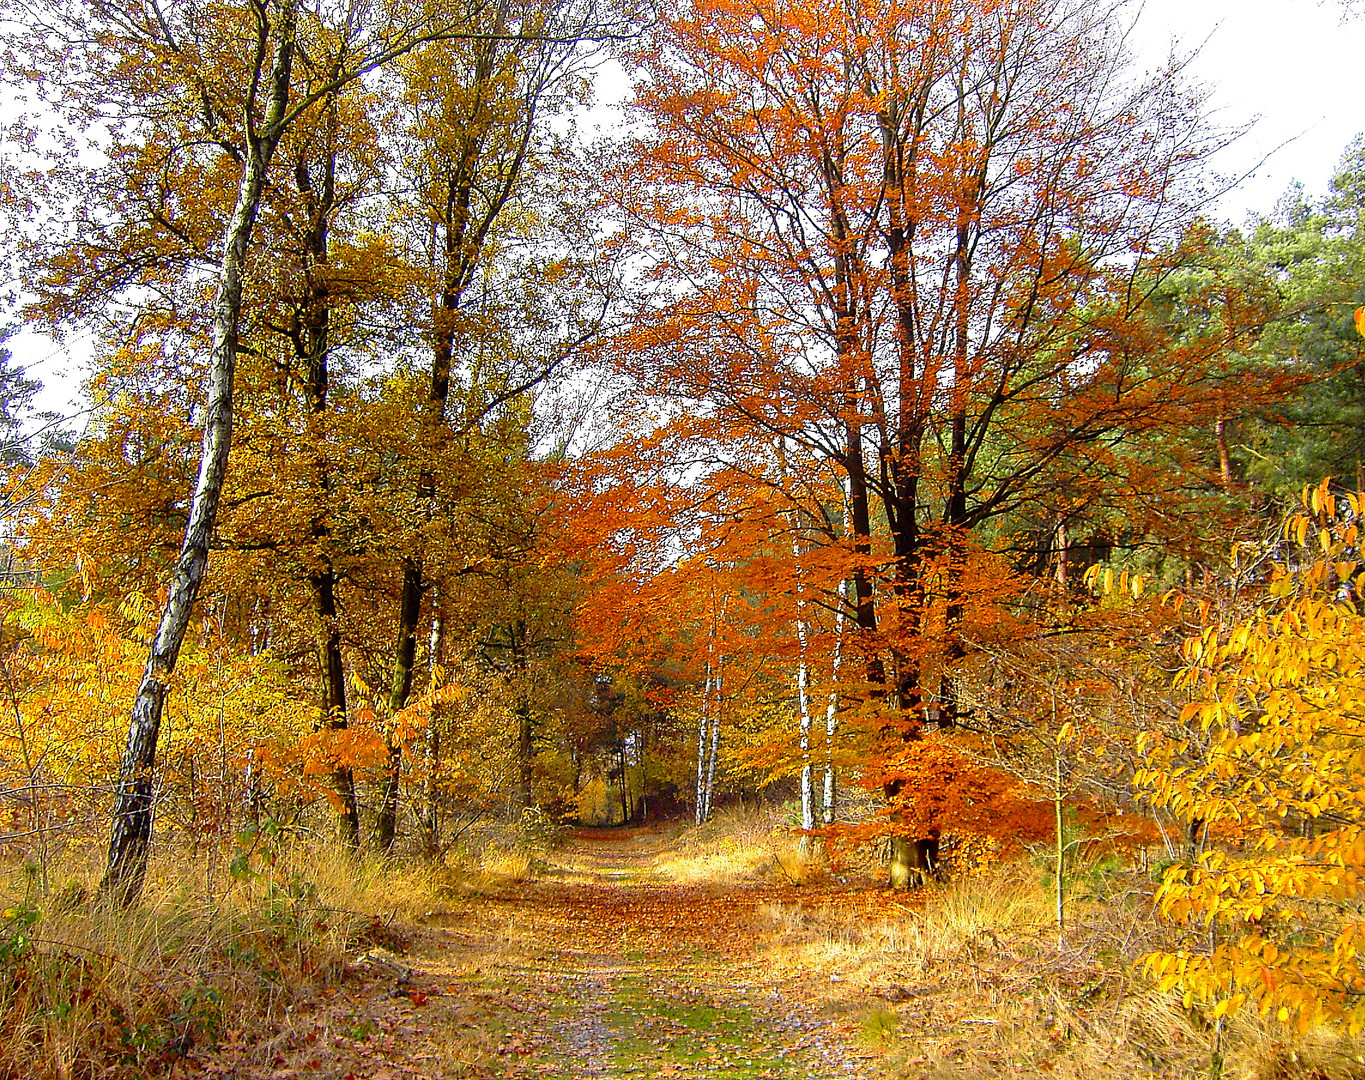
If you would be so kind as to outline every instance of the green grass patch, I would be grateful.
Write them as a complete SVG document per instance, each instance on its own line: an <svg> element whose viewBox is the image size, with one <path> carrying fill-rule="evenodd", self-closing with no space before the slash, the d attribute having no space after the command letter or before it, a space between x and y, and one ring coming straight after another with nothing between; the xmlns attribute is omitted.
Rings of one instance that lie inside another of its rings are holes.
<svg viewBox="0 0 1365 1080"><path fill-rule="evenodd" d="M705 1074L723 1080L779 1080L807 1074L798 1061L789 1059L775 1034L746 1005L720 1002L691 983L687 991L675 986L651 986L642 974L621 976L615 983L607 1021L617 1037L611 1049L611 1062L617 1070L661 1076Z"/></svg>

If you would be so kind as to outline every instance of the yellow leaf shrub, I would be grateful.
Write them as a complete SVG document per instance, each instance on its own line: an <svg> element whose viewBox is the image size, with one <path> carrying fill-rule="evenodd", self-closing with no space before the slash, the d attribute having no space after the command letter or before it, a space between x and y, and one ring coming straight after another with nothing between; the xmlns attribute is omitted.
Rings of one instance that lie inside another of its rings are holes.
<svg viewBox="0 0 1365 1080"><path fill-rule="evenodd" d="M1303 510L1286 524L1277 565L1255 610L1231 626L1206 624L1199 636L1186 642L1178 685L1190 692L1182 735L1147 733L1137 781L1156 805L1221 841L1187 864L1170 867L1156 894L1161 914L1201 932L1186 949L1146 956L1145 965L1163 988L1181 991L1187 1004L1204 1003L1219 1017L1248 1001L1304 1029L1327 1023L1355 1033L1365 1027L1365 891L1365 619L1359 604L1365 580L1357 557L1363 497L1335 497L1325 483L1305 493Z"/></svg>
<svg viewBox="0 0 1365 1080"><path fill-rule="evenodd" d="M139 595L115 602L70 604L39 588L11 591L0 605L5 640L0 651L0 784L12 797L0 809L0 828L21 838L59 827L68 819L88 817L117 772L126 734L129 699L145 664L146 641L155 630L154 606ZM269 653L243 654L205 619L182 650L164 712L158 752L162 764L158 819L204 838L224 828L233 809L242 805L252 768L273 763L283 749L302 746L317 726L318 710L297 697L288 667ZM279 788L287 778L299 789L301 783L273 769L271 780ZM295 765L293 773L306 779L307 768Z"/></svg>

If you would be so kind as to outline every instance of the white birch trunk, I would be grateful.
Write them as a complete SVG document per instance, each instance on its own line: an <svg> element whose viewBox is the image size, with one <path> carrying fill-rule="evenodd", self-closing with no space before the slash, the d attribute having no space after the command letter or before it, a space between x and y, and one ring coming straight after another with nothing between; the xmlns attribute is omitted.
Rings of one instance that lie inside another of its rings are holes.
<svg viewBox="0 0 1365 1080"><path fill-rule="evenodd" d="M724 656L720 656L718 660L717 668L713 682L713 694L715 707L712 711L711 733L705 789L706 799L706 818L710 817L713 806L715 780L721 732L721 718L723 694L722 680Z"/></svg>
<svg viewBox="0 0 1365 1080"><path fill-rule="evenodd" d="M798 659L797 676L799 743L802 761L800 779L801 827L805 834L801 839L800 850L808 854L811 844L810 830L815 828L815 816L811 746L812 719L808 691L809 674L808 665L808 629L805 621L799 563L800 553L798 540L793 538L793 554L797 562L797 615Z"/></svg>
<svg viewBox="0 0 1365 1080"><path fill-rule="evenodd" d="M815 827L814 806L813 773L810 749L812 722L808 697L808 671L806 659L807 635L804 622L798 622L798 637L801 656L798 667L799 742L802 757L801 786L802 829L808 831ZM804 837L801 848L808 847L809 837Z"/></svg>
<svg viewBox="0 0 1365 1080"><path fill-rule="evenodd" d="M707 773L707 754L709 727L709 705L712 683L712 670L710 661L708 660L698 725L698 746L696 784L695 823L699 826L704 823L708 811L705 781Z"/></svg>
<svg viewBox="0 0 1365 1080"><path fill-rule="evenodd" d="M724 621L728 596L722 601L718 615L714 613L708 648L707 674L699 723L696 822L698 826L709 819L713 804L714 788L721 731L722 679L724 656L715 656L715 644L720 625Z"/></svg>
<svg viewBox="0 0 1365 1080"><path fill-rule="evenodd" d="M834 737L836 732L838 699L837 685L841 659L845 620L845 614L841 606L836 614L835 629L835 643L831 671L831 687L826 708L825 723L825 758L822 815L824 825L834 824L835 816L836 786L834 760ZM841 601L846 588L846 582L840 582Z"/></svg>
<svg viewBox="0 0 1365 1080"><path fill-rule="evenodd" d="M437 707L434 703L429 710L428 723L423 746L424 769L421 802L426 845L429 854L435 854L439 843L439 821L437 808L435 779L439 753L439 736L437 728ZM440 669L440 659L444 634L444 623L440 613L439 595L433 595L433 614L429 643L429 692L437 689L436 683Z"/></svg>
<svg viewBox="0 0 1365 1080"><path fill-rule="evenodd" d="M296 7L291 1L282 5L276 25L261 24L260 57L270 57L265 112L260 128L252 131L250 115L237 201L225 232L216 292L201 457L186 531L169 586L166 603L130 713L130 722L114 806L110 845L101 890L123 906L134 903L142 893L152 829L156 751L168 682L176 665L205 571L231 445L234 377L242 299L243 269L264 188L266 173L278 143L289 99Z"/></svg>

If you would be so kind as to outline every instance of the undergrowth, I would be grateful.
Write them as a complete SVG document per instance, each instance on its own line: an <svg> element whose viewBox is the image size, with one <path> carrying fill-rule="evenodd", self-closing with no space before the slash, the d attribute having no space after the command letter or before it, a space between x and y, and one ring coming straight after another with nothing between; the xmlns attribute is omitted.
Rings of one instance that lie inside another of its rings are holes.
<svg viewBox="0 0 1365 1080"><path fill-rule="evenodd" d="M780 806L728 807L720 809L710 821L681 835L673 851L658 861L656 868L669 879L679 884L735 884L753 882L798 885L814 882L825 875L822 862L803 850L800 837L792 831L789 809Z"/></svg>
<svg viewBox="0 0 1365 1080"><path fill-rule="evenodd" d="M1086 888L1073 891L1069 927L1059 940L1050 890L1029 863L1018 863L932 887L894 907L895 918L871 918L842 904L768 904L759 919L771 935L773 967L791 977L798 972L829 972L824 1005L882 1053L890 1076L932 1080L972 1080L1019 1075L1069 1078L1212 1077L1246 1080L1354 1080L1365 1077L1365 1042L1322 1031L1302 1037L1285 1025L1247 1008L1221 1026L1198 1007L1185 1008L1177 994L1160 992L1137 968L1138 958L1162 944L1168 931L1153 916L1150 878L1110 865L1081 874Z"/></svg>
<svg viewBox="0 0 1365 1080"><path fill-rule="evenodd" d="M164 853L151 863L141 904L126 910L100 901L96 861L73 854L40 875L31 867L17 867L0 890L0 1077L30 1080L157 1076L170 1073L177 1062L224 1044L253 1043L293 1008L312 1000L342 978L349 950L393 944L394 922L412 919L442 883L442 871L354 858L322 845L304 846L256 837L247 847L206 866ZM43 891L39 880L61 883Z"/></svg>
<svg viewBox="0 0 1365 1080"><path fill-rule="evenodd" d="M445 865L462 878L466 887L475 892L495 891L508 885L514 885L534 879L548 868L547 855L562 844L566 831L565 827L540 808L530 808L522 812L520 819L512 822L489 821L467 833L462 843L446 854Z"/></svg>

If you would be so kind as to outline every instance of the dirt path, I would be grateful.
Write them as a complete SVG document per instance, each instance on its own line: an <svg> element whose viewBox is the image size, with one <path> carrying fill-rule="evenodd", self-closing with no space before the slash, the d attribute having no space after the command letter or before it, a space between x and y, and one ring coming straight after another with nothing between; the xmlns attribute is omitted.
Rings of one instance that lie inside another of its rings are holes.
<svg viewBox="0 0 1365 1080"><path fill-rule="evenodd" d="M407 981L379 969L327 1001L295 1030L283 1032L269 1059L249 1062L271 1077L363 1078L534 1077L555 1080L624 1080L637 1077L724 1078L731 1080L857 1080L874 1077L875 1053L857 1048L854 1024L822 1012L817 986L831 983L828 971L774 969L767 957L762 915L791 900L792 891L769 887L700 888L668 884L652 867L668 841L654 834L582 833L559 852L541 878L491 896L456 897L390 944L407 948L400 961L413 969ZM245 1076L246 1068L215 1070Z"/></svg>

